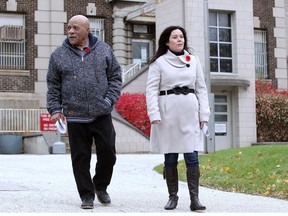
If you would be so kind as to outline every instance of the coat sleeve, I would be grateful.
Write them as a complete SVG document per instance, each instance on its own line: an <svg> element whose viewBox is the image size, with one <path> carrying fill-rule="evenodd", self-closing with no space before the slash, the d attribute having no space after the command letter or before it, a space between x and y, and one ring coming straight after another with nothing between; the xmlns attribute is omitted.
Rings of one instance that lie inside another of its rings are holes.
<svg viewBox="0 0 288 216"><path fill-rule="evenodd" d="M118 100L120 96L122 87L122 71L120 66L111 48L110 51L110 56L112 57L107 60L108 68L107 72L108 86L108 90L106 94L105 99L110 105L114 105Z"/></svg>
<svg viewBox="0 0 288 216"><path fill-rule="evenodd" d="M62 108L61 89L61 78L58 72L54 58L53 54L52 54L49 61L48 71L46 77L47 84L47 88L48 88L46 97L47 101L47 108L48 112L52 115L56 113L60 113L62 112Z"/></svg>
<svg viewBox="0 0 288 216"><path fill-rule="evenodd" d="M159 88L161 80L161 74L157 62L153 62L149 67L147 82L146 89L146 94L147 110L150 121L151 122L155 121L156 120L161 120L161 116L160 116L158 100L159 94Z"/></svg>
<svg viewBox="0 0 288 216"><path fill-rule="evenodd" d="M205 81L201 63L200 62L197 56L196 55L197 68L196 75L195 92L198 99L199 107L199 117L200 121L209 121L210 112L210 108L209 104L207 88Z"/></svg>

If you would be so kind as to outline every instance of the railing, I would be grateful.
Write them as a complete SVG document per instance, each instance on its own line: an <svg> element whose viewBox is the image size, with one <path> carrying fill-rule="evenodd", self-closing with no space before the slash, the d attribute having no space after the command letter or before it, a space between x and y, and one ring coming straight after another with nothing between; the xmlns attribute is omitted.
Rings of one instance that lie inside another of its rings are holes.
<svg viewBox="0 0 288 216"><path fill-rule="evenodd" d="M0 38L0 69L25 70L25 57L26 53L25 48L25 40L1 40Z"/></svg>
<svg viewBox="0 0 288 216"><path fill-rule="evenodd" d="M131 78L139 71L141 70L141 63L134 63L136 64L127 65L129 66L122 67L123 72L122 77L122 82L124 83L126 82Z"/></svg>
<svg viewBox="0 0 288 216"><path fill-rule="evenodd" d="M0 133L23 132L41 132L40 129L40 114L47 113L47 109L0 109Z"/></svg>

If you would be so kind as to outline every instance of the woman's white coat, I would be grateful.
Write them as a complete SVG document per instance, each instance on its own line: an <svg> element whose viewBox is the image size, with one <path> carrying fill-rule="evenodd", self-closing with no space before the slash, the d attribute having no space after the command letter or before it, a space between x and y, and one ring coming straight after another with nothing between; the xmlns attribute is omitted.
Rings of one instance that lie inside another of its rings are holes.
<svg viewBox="0 0 288 216"><path fill-rule="evenodd" d="M148 114L151 122L155 120L161 120L162 124L152 124L151 128L150 143L150 148L152 153L186 153L196 151L204 151L203 135L200 129L200 121L208 121L210 113L207 90L201 64L197 56L191 55L185 51L183 56L177 56L168 50L167 53L161 56L154 62L150 65L148 75L146 91L146 95ZM195 93L190 93L186 95L182 94L178 95L173 94L160 96L159 91L172 89L177 86L181 87L186 86L195 90Z"/></svg>

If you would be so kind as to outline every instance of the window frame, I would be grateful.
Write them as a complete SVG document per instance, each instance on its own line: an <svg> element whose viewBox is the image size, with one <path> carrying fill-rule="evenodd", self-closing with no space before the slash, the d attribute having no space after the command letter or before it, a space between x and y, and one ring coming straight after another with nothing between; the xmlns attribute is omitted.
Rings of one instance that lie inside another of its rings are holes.
<svg viewBox="0 0 288 216"><path fill-rule="evenodd" d="M0 13L0 71L7 71L26 70L26 46L25 23L25 15L23 14L4 13Z"/></svg>
<svg viewBox="0 0 288 216"><path fill-rule="evenodd" d="M265 30L258 29L254 29L254 41L255 61L255 78L258 79L268 79L268 62L267 43L267 31Z"/></svg>
<svg viewBox="0 0 288 216"><path fill-rule="evenodd" d="M209 54L210 62L210 73L219 74L232 74L234 73L233 66L233 38L232 17L232 13L228 12L210 11L209 12L209 44L210 50ZM219 23L219 15L228 15L229 20L227 20L228 25L226 26L221 26ZM220 41L221 31L223 31L230 32L229 37L229 41ZM230 56L221 56L221 51L223 51L223 47L228 46L226 45L230 46ZM223 71L223 69L221 69L221 62L224 63L222 62L227 61L231 62L231 65ZM210 19L213 14L217 15L216 16L216 23L215 25L211 25ZM212 30L216 31L216 40L211 40L212 32ZM217 63L217 70L213 71L212 71L214 67L212 67L213 61L214 63L216 59ZM217 49L213 50L217 52L213 52L212 47L213 45L215 47L216 44L216 48ZM211 54L212 52L217 55L212 56ZM225 70L227 69L231 69L229 71Z"/></svg>
<svg viewBox="0 0 288 216"><path fill-rule="evenodd" d="M92 34L92 35L96 36L99 40L105 42L105 19L101 18L91 18L90 16L89 20L90 24L90 31Z"/></svg>

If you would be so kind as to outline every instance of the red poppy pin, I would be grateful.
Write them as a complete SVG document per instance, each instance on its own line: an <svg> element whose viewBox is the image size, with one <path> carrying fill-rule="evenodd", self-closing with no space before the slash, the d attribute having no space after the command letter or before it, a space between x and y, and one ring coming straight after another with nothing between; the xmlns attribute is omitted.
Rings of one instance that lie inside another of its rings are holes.
<svg viewBox="0 0 288 216"><path fill-rule="evenodd" d="M187 61L189 62L191 59L192 58L188 55L187 54L185 58L186 60Z"/></svg>
<svg viewBox="0 0 288 216"><path fill-rule="evenodd" d="M85 50L86 54L87 53L90 51L90 47L86 47Z"/></svg>

